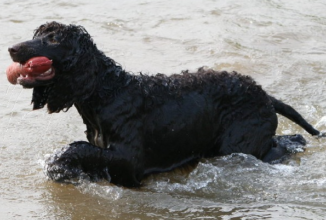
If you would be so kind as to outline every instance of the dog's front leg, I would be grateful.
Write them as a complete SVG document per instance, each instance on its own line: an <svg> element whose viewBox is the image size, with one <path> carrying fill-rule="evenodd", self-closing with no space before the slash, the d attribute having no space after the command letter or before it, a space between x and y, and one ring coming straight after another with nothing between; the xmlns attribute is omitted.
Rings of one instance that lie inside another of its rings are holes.
<svg viewBox="0 0 326 220"><path fill-rule="evenodd" d="M74 142L57 154L52 155L46 162L46 172L50 179L61 182L70 182L80 178L87 178L93 181L96 181L100 179L105 179L116 184L126 186L140 186L140 181L136 177L134 166L131 161L119 154L108 149L101 148L84 141Z"/></svg>

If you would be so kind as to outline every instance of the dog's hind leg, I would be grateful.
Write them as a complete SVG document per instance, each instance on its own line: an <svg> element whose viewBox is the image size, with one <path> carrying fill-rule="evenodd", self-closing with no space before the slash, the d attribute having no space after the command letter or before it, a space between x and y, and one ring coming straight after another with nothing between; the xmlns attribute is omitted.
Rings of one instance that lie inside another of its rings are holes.
<svg viewBox="0 0 326 220"><path fill-rule="evenodd" d="M273 163L271 164L279 163L283 161L289 157L291 155L295 153L302 152L304 151L304 146L306 145L306 141L303 137L303 136L299 134L294 134L296 135L291 135L277 136L273 137L274 146L273 144L273 146L262 159L264 162Z"/></svg>
<svg viewBox="0 0 326 220"><path fill-rule="evenodd" d="M273 136L275 135L276 123L276 116L274 119L261 121L259 118L251 117L247 117L249 118L235 120L234 122L225 129L223 129L223 135L221 135L219 140L216 144L218 153L214 155L228 155L234 153L239 153L250 154L258 158L258 159L262 159L267 153L274 145Z"/></svg>

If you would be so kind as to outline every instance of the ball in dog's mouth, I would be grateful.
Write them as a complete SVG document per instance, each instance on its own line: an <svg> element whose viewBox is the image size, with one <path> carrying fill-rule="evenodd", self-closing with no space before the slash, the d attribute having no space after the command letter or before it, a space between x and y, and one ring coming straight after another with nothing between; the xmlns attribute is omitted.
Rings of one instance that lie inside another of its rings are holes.
<svg viewBox="0 0 326 220"><path fill-rule="evenodd" d="M36 80L48 80L52 78L55 74L54 68L52 66L52 60L51 60L46 57L33 57L27 61L23 64L16 62L14 62L10 65L8 67L6 71L7 78L10 83L15 84L23 82L28 81L32 82Z"/></svg>

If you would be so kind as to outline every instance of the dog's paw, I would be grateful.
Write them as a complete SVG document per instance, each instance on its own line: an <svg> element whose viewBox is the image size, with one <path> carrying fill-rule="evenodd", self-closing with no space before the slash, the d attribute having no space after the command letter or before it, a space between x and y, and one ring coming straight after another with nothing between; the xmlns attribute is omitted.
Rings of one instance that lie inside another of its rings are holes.
<svg viewBox="0 0 326 220"><path fill-rule="evenodd" d="M91 156L83 153L88 152L88 151L83 152L83 148L71 144L54 153L45 160L45 173L51 180L59 182L70 183L75 183L81 180L97 181L101 179L104 179L110 182L111 181L111 177L106 166L100 166L99 160L95 161Z"/></svg>
<svg viewBox="0 0 326 220"><path fill-rule="evenodd" d="M83 171L81 166L80 166L74 161L68 158L52 158L56 156L56 155L52 155L54 156L52 157L45 161L45 170L46 174L51 180L59 182L63 182L72 183L77 181L82 178L88 178Z"/></svg>

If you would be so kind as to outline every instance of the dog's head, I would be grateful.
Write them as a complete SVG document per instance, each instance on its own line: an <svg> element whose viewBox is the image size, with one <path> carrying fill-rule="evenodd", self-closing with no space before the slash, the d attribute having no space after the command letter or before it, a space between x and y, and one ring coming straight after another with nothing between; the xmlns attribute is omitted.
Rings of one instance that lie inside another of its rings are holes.
<svg viewBox="0 0 326 220"><path fill-rule="evenodd" d="M90 36L83 27L74 25L66 25L55 22L51 22L42 25L36 29L32 40L27 41L16 44L8 48L11 57L14 62L7 70L8 80L14 84L18 83L25 88L34 88L32 101L34 104L34 109L42 108L46 103L50 112L58 112L61 110L70 108L76 100L81 98L82 94L90 93L91 88L95 88L93 84L95 81L96 53L97 49Z"/></svg>

